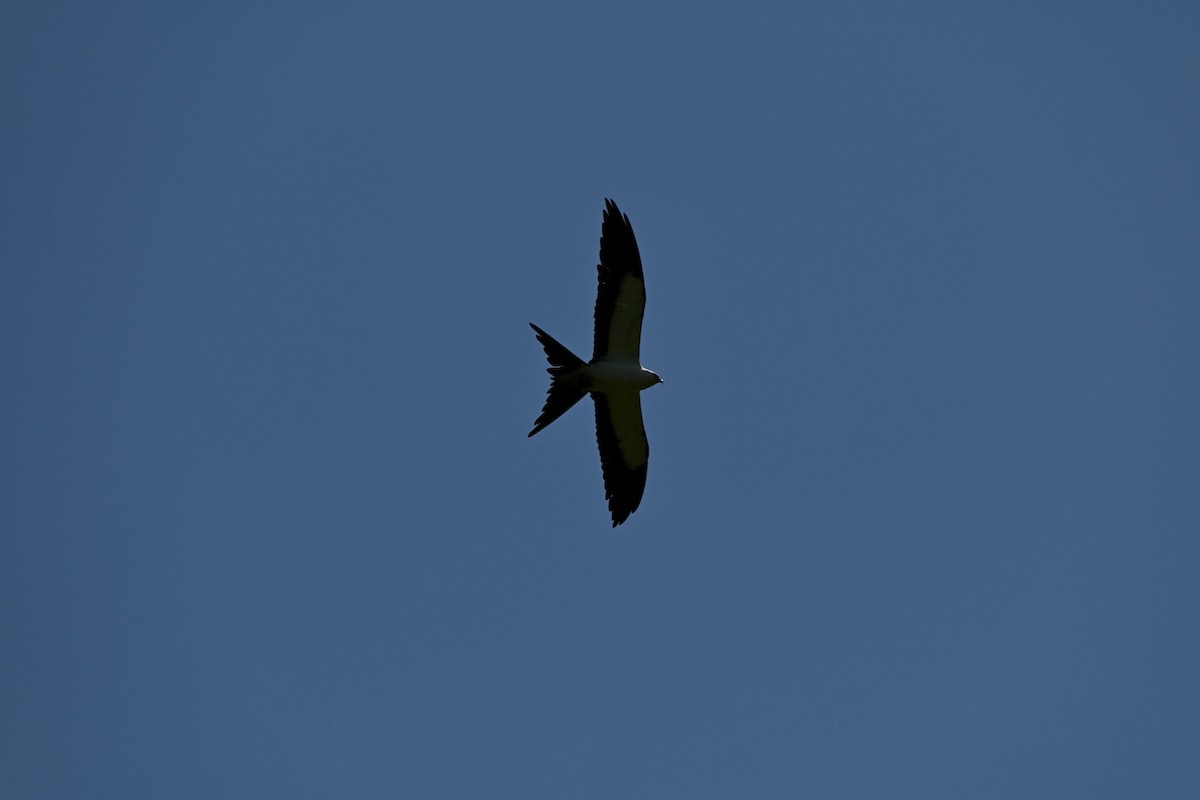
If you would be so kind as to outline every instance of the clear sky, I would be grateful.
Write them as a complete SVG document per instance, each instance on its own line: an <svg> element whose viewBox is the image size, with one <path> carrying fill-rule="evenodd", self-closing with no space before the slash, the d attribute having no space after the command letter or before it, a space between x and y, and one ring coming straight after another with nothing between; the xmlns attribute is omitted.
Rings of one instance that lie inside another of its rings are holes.
<svg viewBox="0 0 1200 800"><path fill-rule="evenodd" d="M1000 3L21 3L0 24L0 688L0 796L7 798L1194 798L1200 796L1200 7L1195 3ZM588 356L603 198L629 213L640 242L649 294L641 357L666 380L642 396L652 453L644 504L623 528L609 529L589 403L527 440L548 382L529 321Z"/></svg>

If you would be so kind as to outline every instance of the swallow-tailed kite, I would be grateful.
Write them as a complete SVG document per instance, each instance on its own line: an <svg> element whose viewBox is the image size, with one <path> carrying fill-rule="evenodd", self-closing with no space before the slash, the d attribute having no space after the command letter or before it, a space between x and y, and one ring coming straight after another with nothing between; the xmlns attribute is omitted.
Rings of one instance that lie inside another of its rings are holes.
<svg viewBox="0 0 1200 800"><path fill-rule="evenodd" d="M645 300L645 288L641 260L630 220L608 199L603 217L595 317L593 358L586 363L540 328L530 323L546 354L552 381L543 409L528 437L540 432L590 392L595 404L597 441L599 446L605 491L613 527L622 524L638 507L643 495L647 473L649 447L642 420L639 392L663 381L659 376L640 365L640 339Z"/></svg>

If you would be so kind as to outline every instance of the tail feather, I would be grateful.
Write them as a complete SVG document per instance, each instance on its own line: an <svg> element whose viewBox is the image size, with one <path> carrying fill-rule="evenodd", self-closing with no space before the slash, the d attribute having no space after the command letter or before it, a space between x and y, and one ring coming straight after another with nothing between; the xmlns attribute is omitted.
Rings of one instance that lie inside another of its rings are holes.
<svg viewBox="0 0 1200 800"><path fill-rule="evenodd" d="M561 416L588 393L559 380L586 363L540 328L530 323L546 354L550 367L546 371L553 377L543 409L528 437L531 437L545 428Z"/></svg>

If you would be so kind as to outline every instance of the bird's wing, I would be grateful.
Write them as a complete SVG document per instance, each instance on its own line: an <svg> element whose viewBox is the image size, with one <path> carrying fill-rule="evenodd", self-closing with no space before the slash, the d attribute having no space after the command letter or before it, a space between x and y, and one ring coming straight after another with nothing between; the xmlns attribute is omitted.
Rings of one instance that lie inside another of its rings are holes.
<svg viewBox="0 0 1200 800"><path fill-rule="evenodd" d="M649 448L642 417L639 393L635 391L592 393L596 411L596 432L600 455L606 496L614 527L624 522L638 507L643 495L647 475Z"/></svg>
<svg viewBox="0 0 1200 800"><path fill-rule="evenodd" d="M598 291L595 309L595 326L593 359L626 360L640 364L640 337L646 297L641 259L633 230L627 216L622 214L614 202L607 199L603 218L598 271Z"/></svg>

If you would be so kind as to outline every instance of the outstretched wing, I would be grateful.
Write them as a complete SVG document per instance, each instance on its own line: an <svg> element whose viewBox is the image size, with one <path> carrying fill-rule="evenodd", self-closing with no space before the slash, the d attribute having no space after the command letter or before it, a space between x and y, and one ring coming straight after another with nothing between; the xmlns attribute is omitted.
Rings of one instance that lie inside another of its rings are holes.
<svg viewBox="0 0 1200 800"><path fill-rule="evenodd" d="M598 291L595 309L595 326L593 360L605 359L630 361L640 364L640 337L646 297L641 259L633 230L627 216L623 214L612 200L606 199L606 208L603 218L598 271Z"/></svg>
<svg viewBox="0 0 1200 800"><path fill-rule="evenodd" d="M643 495L647 475L649 448L642 417L639 393L635 391L592 394L596 410L596 432L600 455L606 496L614 527L623 523L638 507Z"/></svg>

